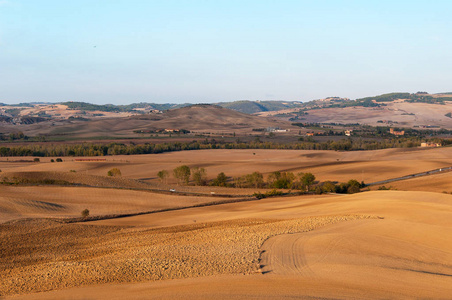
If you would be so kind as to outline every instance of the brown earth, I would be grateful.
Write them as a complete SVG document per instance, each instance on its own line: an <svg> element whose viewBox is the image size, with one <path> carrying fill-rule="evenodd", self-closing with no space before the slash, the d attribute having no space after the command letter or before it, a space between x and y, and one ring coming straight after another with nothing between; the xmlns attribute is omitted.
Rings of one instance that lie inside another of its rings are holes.
<svg viewBox="0 0 452 300"><path fill-rule="evenodd" d="M267 174L275 170L311 171L321 180L345 181L363 176L367 182L392 178L452 165L451 148L431 149L393 149L354 152L263 150L217 150L177 152L154 155L104 157L104 162L78 162L66 159L61 163L50 163L50 158L43 158L40 163L17 162L20 158L0 159L1 177L41 181L51 179L92 186L52 186L35 184L21 185L0 185L0 293L4 299L93 299L116 298L139 299L143 298L168 299L205 298L233 299L301 297L308 298L447 298L452 292L452 196L442 191L452 191L450 172L391 183L399 191L373 191L350 195L327 195L274 198L176 210L113 219L67 224L61 218L79 216L82 209L89 208L93 215L133 213L190 206L231 198L212 197L211 193L250 195L256 189L243 189L179 186L169 180L168 184L159 183L155 175L161 169L169 170L182 164L206 168L210 179L222 171L231 177L258 171ZM168 190L173 187L178 191L201 193L206 195L166 194L152 189ZM123 176L119 178L105 176L107 171L114 167L120 168Z"/></svg>
<svg viewBox="0 0 452 300"><path fill-rule="evenodd" d="M2 275L4 294L24 293L103 283L111 284L55 291L49 293L22 295L23 299L49 299L120 298L136 299L148 296L158 299L171 298L200 298L241 299L249 297L268 298L278 297L373 298L446 298L452 291L452 237L451 233L452 195L424 192L375 191L355 195L267 199L255 202L228 204L218 207L193 208L185 212L186 219L175 218L172 212L159 214L159 220L153 221L155 215L148 215L149 222L145 225L135 216L130 227L122 226L122 220L101 221L95 225L57 224L46 220L34 225L29 221L17 221L2 225L2 232L7 232L9 242L2 249L3 264L11 269ZM169 278L187 278L193 279L157 282L151 281ZM222 274L251 274L257 271L261 273L247 276L218 276ZM147 281L152 282L137 284L115 284L122 282ZM159 226L164 218L171 226ZM24 246L11 252L19 241ZM206 275L216 275L196 280L192 278ZM223 214L211 214L220 209ZM48 249L52 250L52 256L48 257ZM34 235L23 235L34 230ZM11 255L16 259L11 262Z"/></svg>
<svg viewBox="0 0 452 300"><path fill-rule="evenodd" d="M81 187L39 186L0 186L0 223L7 221L24 218L44 218L48 217L57 218L71 218L80 217L82 210L89 209L91 216L134 214L144 212L197 205L222 201L230 201L230 198L203 196L192 196L164 194L142 191Z"/></svg>
<svg viewBox="0 0 452 300"><path fill-rule="evenodd" d="M369 183L445 167L452 166L452 147L430 149L422 148L398 149L389 149L370 151L352 151L348 152L330 151L274 150L226 150L228 149L172 152L155 155L107 156L105 162L77 162L72 158L65 158L63 163L50 163L50 158L41 158L41 163L19 163L13 162L24 158L0 158L1 176L6 176L10 172L62 172L68 176L78 177L81 181L86 175L100 176L96 180L106 181L105 176L110 169L115 167L120 169L124 178L142 181L155 187L162 185L156 176L159 171L165 169L171 173L173 169L181 165L187 165L191 167L202 167L206 169L208 178L213 180L221 171L231 178L259 171L266 176L273 171L312 172L319 181L329 181L345 182L352 179ZM175 179L170 176L167 188L171 187L177 189L209 192L217 190L210 188L178 187ZM70 170L77 171L69 176ZM129 181L126 185L133 184ZM444 190L435 190L441 192Z"/></svg>

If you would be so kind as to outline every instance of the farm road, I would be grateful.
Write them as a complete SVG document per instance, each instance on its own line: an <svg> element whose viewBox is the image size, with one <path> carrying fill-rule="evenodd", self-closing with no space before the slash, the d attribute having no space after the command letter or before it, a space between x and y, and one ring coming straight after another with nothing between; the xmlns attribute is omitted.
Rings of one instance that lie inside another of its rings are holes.
<svg viewBox="0 0 452 300"><path fill-rule="evenodd" d="M432 170L413 174L407 175L406 176L389 179L365 184L368 186L379 185L393 182L415 178L423 176L427 176L436 174L446 172L452 171L452 166L448 166L450 167L445 167Z"/></svg>

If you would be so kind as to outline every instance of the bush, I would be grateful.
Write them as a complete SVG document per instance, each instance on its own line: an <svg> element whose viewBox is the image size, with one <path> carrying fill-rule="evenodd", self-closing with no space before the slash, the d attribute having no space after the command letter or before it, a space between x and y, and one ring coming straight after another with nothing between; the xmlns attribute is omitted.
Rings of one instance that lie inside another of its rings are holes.
<svg viewBox="0 0 452 300"><path fill-rule="evenodd" d="M88 209L84 209L81 213L82 217L85 218L89 216L89 210Z"/></svg>
<svg viewBox="0 0 452 300"><path fill-rule="evenodd" d="M121 176L121 172L118 168L114 168L110 170L107 173L108 176L114 176L112 177Z"/></svg>
<svg viewBox="0 0 452 300"><path fill-rule="evenodd" d="M40 162L40 159L38 158L34 158L34 160L32 161L36 162Z"/></svg>
<svg viewBox="0 0 452 300"><path fill-rule="evenodd" d="M64 161L60 158L56 158L56 162L61 162Z"/></svg>
<svg viewBox="0 0 452 300"><path fill-rule="evenodd" d="M263 194L260 192L256 192L252 195L258 199L261 199L269 197L273 197L283 195L283 192L281 191L277 191L276 189L272 189L274 190L268 191Z"/></svg>
<svg viewBox="0 0 452 300"><path fill-rule="evenodd" d="M50 162L53 162L51 163L55 162L54 159L51 159Z"/></svg>
<svg viewBox="0 0 452 300"><path fill-rule="evenodd" d="M360 183L356 180L352 179L345 183L341 183L337 185L335 185L335 192L338 193L346 193L351 194L360 192L360 189L365 186L363 182L361 183Z"/></svg>
<svg viewBox="0 0 452 300"><path fill-rule="evenodd" d="M379 186L378 190L391 190L392 187L390 186L391 187L387 187L383 185L384 186Z"/></svg>

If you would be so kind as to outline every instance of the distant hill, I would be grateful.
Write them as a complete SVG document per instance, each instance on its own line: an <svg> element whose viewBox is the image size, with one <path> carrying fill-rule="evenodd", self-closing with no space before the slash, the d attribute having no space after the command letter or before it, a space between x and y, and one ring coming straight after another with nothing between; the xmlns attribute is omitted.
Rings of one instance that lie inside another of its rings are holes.
<svg viewBox="0 0 452 300"><path fill-rule="evenodd" d="M216 105L208 104L198 104L181 108L168 110L160 114L150 114L130 117L131 120L148 120L153 121L152 124L147 124L146 128L170 128L194 130L233 130L245 129L250 130L253 128L259 128L284 126L288 126L290 123L283 122L257 116L253 116Z"/></svg>
<svg viewBox="0 0 452 300"><path fill-rule="evenodd" d="M331 97L305 102L275 101L251 101L247 100L209 104L192 105L187 103L179 104L170 103L160 104L143 102L124 105L101 105L82 102L64 102L55 104L43 102L0 106L0 122L2 126L0 133L23 131L33 135L46 134L65 135L71 132L90 136L102 134L106 135L117 134L126 136L133 132L151 132L155 130L170 129L230 131L240 130L246 132L258 129L262 130L267 127L289 128L291 123L357 123L375 126L392 125L407 127L426 126L426 128L452 128L450 117L452 110L452 93L429 94L425 92L413 93L391 93L351 100L347 98Z"/></svg>
<svg viewBox="0 0 452 300"><path fill-rule="evenodd" d="M375 101L380 103L383 102L391 102L397 100L406 100L407 102L418 103L444 104L444 101L448 101L452 100L450 97L443 97L433 96L425 92L419 92L414 94L406 93L393 93L385 94L377 96L358 99L356 99L356 102L362 102L375 100Z"/></svg>
<svg viewBox="0 0 452 300"><path fill-rule="evenodd" d="M405 93L392 93L352 100L342 98L334 97L307 102L302 104L302 109L295 109L278 112L265 112L258 114L264 116L276 116L286 120L298 123L351 124L359 124L375 126L388 126L406 128L437 128L452 129L452 123L449 116L452 111L452 94L440 93L442 94L429 94L425 92L419 92L415 94Z"/></svg>
<svg viewBox="0 0 452 300"><path fill-rule="evenodd" d="M243 113L250 114L268 111L275 111L293 108L300 107L301 102L276 101L259 101L241 100L243 101L223 102L217 103L217 105L230 109L232 109Z"/></svg>
<svg viewBox="0 0 452 300"><path fill-rule="evenodd" d="M66 105L69 109L76 110L94 111L113 112L135 112L140 113L151 110L161 110L161 111L180 108L194 105L189 103L178 104L164 103L166 104L148 103L143 102L141 103L135 103L127 105L115 105L109 104L103 105L99 105L82 102L63 102L58 104ZM225 102L213 103L215 105L245 113L250 114L267 111L274 111L298 107L302 104L299 102L275 101L257 101L243 100L241 101Z"/></svg>
<svg viewBox="0 0 452 300"><path fill-rule="evenodd" d="M115 115L104 113L109 116L87 118L78 116L65 119L58 119L35 123L41 121L30 117L26 122L11 124L3 128L5 133L21 131L30 136L42 135L47 136L69 136L73 138L80 138L104 136L115 137L126 137L137 136L137 133L149 134L156 133L185 131L207 133L236 133L248 134L265 131L267 127L300 130L289 122L275 118L262 117L246 114L216 105L206 104L199 104L163 111L158 111L142 114L128 115L119 113ZM3 122L9 122L11 118L5 116Z"/></svg>
<svg viewBox="0 0 452 300"><path fill-rule="evenodd" d="M69 102L63 102L58 104L65 105L69 108L67 109L76 110L92 111L111 112L135 112L139 113L148 110L165 110L183 107L193 105L188 103L180 104L175 104L167 103L163 104L151 103L145 103L143 102L139 103L135 103L127 105L114 105L110 104L100 105L92 104L84 102L75 102L71 101ZM143 108L145 110L139 110Z"/></svg>

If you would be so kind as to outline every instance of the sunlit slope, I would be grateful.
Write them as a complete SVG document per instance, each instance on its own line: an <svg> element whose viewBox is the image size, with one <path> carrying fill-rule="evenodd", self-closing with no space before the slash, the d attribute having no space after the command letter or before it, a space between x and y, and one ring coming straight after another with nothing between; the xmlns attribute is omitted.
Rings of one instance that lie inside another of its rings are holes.
<svg viewBox="0 0 452 300"><path fill-rule="evenodd" d="M330 151L282 150L232 150L222 149L212 150L184 151L158 154L102 157L106 161L96 162L78 162L72 157L63 158L63 163L50 163L50 158L41 158L41 163L18 163L13 161L21 158L0 159L0 168L4 177L7 172L63 172L76 171L73 176L77 174L84 174L100 176L106 176L108 170L115 167L120 169L123 178L137 179L156 184L160 183L156 174L162 170L167 170L171 173L174 168L184 164L190 167L200 167L205 168L209 179L215 178L219 172L223 172L230 178L247 174L258 171L266 175L274 171L311 172L321 181L332 181L343 182L353 179L369 183L445 167L452 166L452 147L431 149L420 148L400 149L389 149L369 151L352 151L348 152ZM447 182L438 186L434 184L427 190L441 192L448 188ZM440 178L440 174L422 178L428 179ZM169 183L177 183L170 175ZM409 190L412 185L399 187Z"/></svg>
<svg viewBox="0 0 452 300"><path fill-rule="evenodd" d="M245 276L219 276L182 280L119 285L115 284L86 287L32 295L24 299L54 299L71 296L77 299L89 296L100 297L137 299L151 294L155 299L176 298L182 299L214 297L220 299L246 299L252 297L267 299L286 297L363 298L447 298L452 292L452 196L438 193L389 191L375 191L355 195L266 199L254 202L229 204L218 207L197 208L186 210L183 219L177 217L176 212L168 212L153 216L149 214L147 224L143 218L132 217L127 225L151 227L172 226L192 226L195 219L198 224L210 224L215 221L253 219L257 214L264 220L304 220L311 223L313 215L336 219L338 215L373 215L371 219L346 220L317 228L309 232L271 237L262 245L259 265L263 273ZM125 225L122 220L111 220L107 225ZM100 221L96 227L105 228L106 221ZM214 235L209 235L213 243L218 243ZM243 247L247 241L241 240L237 246ZM262 228L275 228L272 222ZM222 243L226 242L230 233L227 229L225 239Z"/></svg>

